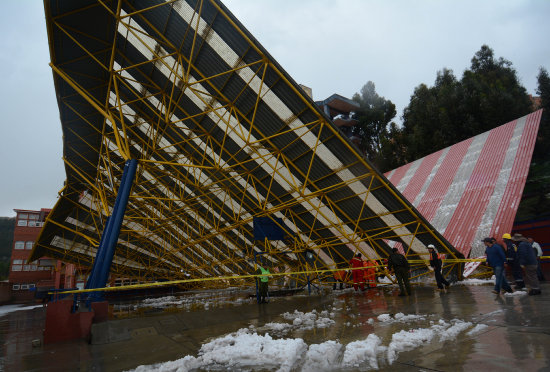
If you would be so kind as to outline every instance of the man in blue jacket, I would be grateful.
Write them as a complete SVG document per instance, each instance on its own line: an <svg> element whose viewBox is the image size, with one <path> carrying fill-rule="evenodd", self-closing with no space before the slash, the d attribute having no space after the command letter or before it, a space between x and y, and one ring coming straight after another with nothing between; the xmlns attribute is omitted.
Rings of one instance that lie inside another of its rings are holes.
<svg viewBox="0 0 550 372"><path fill-rule="evenodd" d="M537 261L536 256L532 247L528 240L521 234L514 234L512 238L517 247L517 258L519 263L525 274L524 279L529 289L528 295L540 295L541 292L537 275Z"/></svg>
<svg viewBox="0 0 550 372"><path fill-rule="evenodd" d="M495 277L495 284L494 288L493 293L498 294L500 293L501 289L506 292L513 293L513 291L506 279L504 272L504 264L506 261L506 257L503 248L491 238L487 237L482 240L482 241L486 247L486 263L493 268L493 270Z"/></svg>
<svg viewBox="0 0 550 372"><path fill-rule="evenodd" d="M506 254L508 267L510 268L513 277L515 281L515 285L514 289L519 290L525 287L524 278L523 279L522 269L519 263L517 249L517 245L512 241L512 237L509 233L505 233L502 237L506 246Z"/></svg>

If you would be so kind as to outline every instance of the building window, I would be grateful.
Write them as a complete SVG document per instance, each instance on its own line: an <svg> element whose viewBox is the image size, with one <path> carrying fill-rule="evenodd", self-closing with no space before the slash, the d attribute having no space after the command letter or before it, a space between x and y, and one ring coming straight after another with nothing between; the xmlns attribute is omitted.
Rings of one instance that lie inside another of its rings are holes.
<svg viewBox="0 0 550 372"><path fill-rule="evenodd" d="M25 242L23 241L16 241L15 244L14 249L19 250L21 250L25 248Z"/></svg>
<svg viewBox="0 0 550 372"><path fill-rule="evenodd" d="M35 288L35 284L28 284L29 289Z"/></svg>
<svg viewBox="0 0 550 372"><path fill-rule="evenodd" d="M15 284L12 286L12 290L18 290L20 289L20 285L19 284Z"/></svg>
<svg viewBox="0 0 550 372"><path fill-rule="evenodd" d="M31 269L31 265L23 265L23 271L30 271Z"/></svg>
<svg viewBox="0 0 550 372"><path fill-rule="evenodd" d="M37 271L37 265L31 265L31 271Z"/></svg>
<svg viewBox="0 0 550 372"><path fill-rule="evenodd" d="M54 260L52 259L40 259L39 262L39 266L49 267L53 267L54 265Z"/></svg>
<svg viewBox="0 0 550 372"><path fill-rule="evenodd" d="M27 226L28 221L26 220L18 220L17 223L18 226Z"/></svg>
<svg viewBox="0 0 550 372"><path fill-rule="evenodd" d="M32 241L27 241L25 247L28 250L32 249L33 247L34 242Z"/></svg>
<svg viewBox="0 0 550 372"><path fill-rule="evenodd" d="M22 265L12 265L12 271L22 271Z"/></svg>
<svg viewBox="0 0 550 372"><path fill-rule="evenodd" d="M18 213L18 219L26 219L24 220L28 219L28 214L24 213L20 213L19 215Z"/></svg>
<svg viewBox="0 0 550 372"><path fill-rule="evenodd" d="M22 284L20 287L21 290L28 290L29 288L27 284Z"/></svg>
<svg viewBox="0 0 550 372"><path fill-rule="evenodd" d="M29 217L27 217L31 220L37 220L39 219L39 215L37 214L29 214Z"/></svg>

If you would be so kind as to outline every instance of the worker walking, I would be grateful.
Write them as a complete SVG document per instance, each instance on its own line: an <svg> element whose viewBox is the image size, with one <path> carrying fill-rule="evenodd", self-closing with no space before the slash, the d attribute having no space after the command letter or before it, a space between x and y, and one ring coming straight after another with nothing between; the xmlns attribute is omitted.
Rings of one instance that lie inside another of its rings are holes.
<svg viewBox="0 0 550 372"><path fill-rule="evenodd" d="M507 263L511 270L511 272L515 282L515 286L514 289L519 290L525 287L524 278L523 278L521 266L518 259L518 248L512 240L512 236L508 233L504 233L502 237L506 245L506 251Z"/></svg>
<svg viewBox="0 0 550 372"><path fill-rule="evenodd" d="M441 258L435 248L434 244L429 244L427 248L428 248L430 255L430 265L434 270L435 277L438 289L443 290L444 289L443 284L447 288L449 288L450 284L443 276L441 272L442 268L442 262Z"/></svg>
<svg viewBox="0 0 550 372"><path fill-rule="evenodd" d="M265 299L268 298L268 287L269 275L271 275L270 271L262 266L258 265L258 269L256 271L256 275L260 275L258 281L258 278L256 278L257 286L258 284L259 294L259 303L265 303L269 302Z"/></svg>
<svg viewBox="0 0 550 372"><path fill-rule="evenodd" d="M350 262L350 267L351 265L352 269L353 285L356 292L359 287L363 292L364 288L364 279L363 264L362 255L359 253L357 253Z"/></svg>
<svg viewBox="0 0 550 372"><path fill-rule="evenodd" d="M486 263L493 268L493 270L495 277L495 284L494 288L492 292L496 294L500 294L501 289L505 292L513 293L512 289L508 283L504 274L504 264L506 261L506 257L503 248L491 238L487 237L482 240L482 241L486 247Z"/></svg>
<svg viewBox="0 0 550 372"><path fill-rule="evenodd" d="M541 293L539 281L537 275L537 264L536 255L529 241L521 234L514 234L512 239L517 246L517 259L520 266L525 272L525 281L529 288L528 295L540 295Z"/></svg>
<svg viewBox="0 0 550 372"><path fill-rule="evenodd" d="M394 271L395 276L400 288L399 296L408 296L412 294L410 284L409 273L410 265L405 256L399 253L397 248L393 248L392 252L388 258L388 262L387 267L388 271Z"/></svg>

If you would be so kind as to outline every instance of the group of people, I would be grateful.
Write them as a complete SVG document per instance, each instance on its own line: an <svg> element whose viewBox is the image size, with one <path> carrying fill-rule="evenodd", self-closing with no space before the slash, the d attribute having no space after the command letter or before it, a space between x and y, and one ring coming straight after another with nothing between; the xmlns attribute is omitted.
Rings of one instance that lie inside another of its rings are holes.
<svg viewBox="0 0 550 372"><path fill-rule="evenodd" d="M486 263L493 268L495 279L495 285L492 292L498 294L513 291L505 276L505 264L509 267L515 283L515 289L519 290L528 285L528 295L540 295L541 293L539 281L544 279L540 265L540 258L543 254L539 244L534 242L532 238L526 238L521 234L516 233L512 237L508 232L502 236L504 242L504 246L499 244L495 238L487 237L482 240L486 247Z"/></svg>
<svg viewBox="0 0 550 372"><path fill-rule="evenodd" d="M357 253L350 262L351 269L351 277L353 282L353 286L356 291L360 289L363 291L367 289L376 287L378 270L378 263L372 260L363 260L361 254ZM349 279L349 273L345 270L338 270L333 273L333 290L337 289L339 282L339 289L342 290L345 284Z"/></svg>
<svg viewBox="0 0 550 372"><path fill-rule="evenodd" d="M393 272L400 288L399 296L411 296L410 275L410 265L405 256L399 253L397 248L393 248L391 253L388 258L388 263L387 267L389 272ZM441 271L442 269L442 261L441 257L436 250L434 244L429 244L427 247L430 254L430 265L433 269L438 289L439 290L449 289L450 284L443 276Z"/></svg>
<svg viewBox="0 0 550 372"><path fill-rule="evenodd" d="M410 264L404 255L400 254L397 248L393 248L387 260L387 270L394 274L399 286L400 290L399 296L410 296L412 292L410 284ZM355 290L364 290L364 284L367 283L372 287L376 287L376 263L373 261L363 261L360 254L358 252L350 262L350 266L352 267L353 283ZM449 288L450 284L443 276L441 272L442 266L442 261L433 244L429 244L428 249L430 253L430 266L433 268L438 289L442 290L445 288ZM341 279L340 289L342 289L341 271L337 271L334 276L335 278L334 290L336 287L336 281ZM360 269L366 266L372 270L370 272Z"/></svg>
<svg viewBox="0 0 550 372"><path fill-rule="evenodd" d="M507 233L502 236L505 245L499 244L495 238L486 237L482 241L486 247L486 264L492 267L495 277L495 285L492 292L496 294L514 292L506 278L505 265L509 267L515 283L515 290L521 290L526 284L529 288L528 295L541 295L540 281L544 279L540 265L540 259L542 252L540 245L531 238L526 238L521 234L511 235ZM363 292L367 287L376 287L376 278L379 273L378 264L371 260L363 260L361 254L357 253L350 262L353 285L356 292L360 288ZM387 260L387 270L394 274L400 289L399 296L411 296L410 275L410 264L404 255L399 253L398 248L393 248ZM427 246L430 256L430 265L433 269L438 290L447 290L451 284L442 276L442 256L438 253L433 244ZM259 302L264 303L268 301L268 294L267 287L270 271L259 265L256 273L259 277L258 284ZM339 288L343 289L344 284L350 279L347 270L338 270L333 273L334 284L332 289L336 290L339 282Z"/></svg>

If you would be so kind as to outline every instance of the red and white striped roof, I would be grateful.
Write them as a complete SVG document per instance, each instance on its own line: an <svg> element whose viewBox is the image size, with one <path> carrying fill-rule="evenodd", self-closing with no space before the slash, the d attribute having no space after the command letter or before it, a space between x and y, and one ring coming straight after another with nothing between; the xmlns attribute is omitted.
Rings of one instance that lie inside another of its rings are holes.
<svg viewBox="0 0 550 372"><path fill-rule="evenodd" d="M542 109L533 113L441 150L384 174L416 208L453 246L467 257L471 253L472 257L483 255L485 247L481 241L484 237L493 236L499 239L503 234L511 231L528 173L540 121Z"/></svg>

